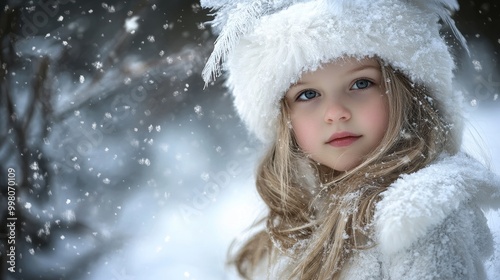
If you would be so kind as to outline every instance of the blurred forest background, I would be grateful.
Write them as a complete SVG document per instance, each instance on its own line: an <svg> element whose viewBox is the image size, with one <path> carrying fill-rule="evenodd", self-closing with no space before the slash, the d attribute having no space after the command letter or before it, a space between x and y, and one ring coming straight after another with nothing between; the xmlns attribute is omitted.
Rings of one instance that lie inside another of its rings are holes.
<svg viewBox="0 0 500 280"><path fill-rule="evenodd" d="M0 216L2 227L0 231L0 279L228 279L232 277L225 269L224 264L228 244L263 211L253 190L253 172L259 144L248 135L232 108L231 99L220 81L205 88L199 74L213 46L214 37L204 23L210 19L210 11L201 9L198 1L185 0L153 1L143 0L113 1L39 0L29 1L1 0L0 6ZM458 62L457 80L464 88L471 113L498 120L487 130L498 139L500 77L499 73L500 31L500 10L497 0L485 1L459 1L462 9L454 18L470 45L470 56L457 46L454 52ZM16 252L15 274L8 271L7 186L8 168L15 170L16 188L15 224ZM500 153L499 148L492 147L494 157Z"/></svg>

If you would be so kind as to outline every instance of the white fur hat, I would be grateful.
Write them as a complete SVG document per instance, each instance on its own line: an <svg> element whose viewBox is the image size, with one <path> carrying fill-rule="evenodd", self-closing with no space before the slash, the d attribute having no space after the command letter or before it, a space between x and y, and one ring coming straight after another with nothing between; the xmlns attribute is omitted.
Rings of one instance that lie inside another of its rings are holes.
<svg viewBox="0 0 500 280"><path fill-rule="evenodd" d="M460 107L462 100L460 94L455 92L452 87L453 72L455 65L445 41L440 35L440 19L451 27L458 39L465 45L465 41L450 18L450 12L459 8L456 0L320 0L286 1L282 0L240 1L202 1L202 6L219 9L212 24L216 31L220 32L214 51L208 61L203 73L204 80L208 83L219 74L221 61L223 70L227 71L227 84L233 95L236 109L249 130L265 143L273 140L281 100L290 86L299 80L304 72L315 70L323 64L344 56L364 57L376 56L403 72L413 81L429 87L434 93L432 97L442 103L445 109L444 116L447 122L455 126L455 136L460 139L462 121Z"/></svg>

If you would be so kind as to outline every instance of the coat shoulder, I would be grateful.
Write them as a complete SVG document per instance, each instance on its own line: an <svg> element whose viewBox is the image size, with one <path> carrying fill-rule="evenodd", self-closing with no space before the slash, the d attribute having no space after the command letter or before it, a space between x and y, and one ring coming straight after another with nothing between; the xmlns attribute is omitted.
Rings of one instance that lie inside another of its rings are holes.
<svg viewBox="0 0 500 280"><path fill-rule="evenodd" d="M409 247L432 230L445 222L451 215L455 215L459 209L464 207L491 208L497 208L500 200L500 179L477 162L464 154L460 154L452 156L442 156L434 163L414 173L400 176L382 195L381 201L377 204L374 218L375 236L382 254L387 255L394 254Z"/></svg>

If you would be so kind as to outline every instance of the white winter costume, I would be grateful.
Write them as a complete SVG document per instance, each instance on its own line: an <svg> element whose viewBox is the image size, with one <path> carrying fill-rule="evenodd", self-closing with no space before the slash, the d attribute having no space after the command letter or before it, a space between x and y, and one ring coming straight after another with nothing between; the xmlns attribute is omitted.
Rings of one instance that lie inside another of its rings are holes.
<svg viewBox="0 0 500 280"><path fill-rule="evenodd" d="M433 164L412 174L404 174L390 186L383 194L382 200L377 204L375 215L375 235L378 245L374 248L357 252L343 273L343 279L487 279L485 272L485 264L492 277L500 277L500 255L492 256L494 248L492 236L483 211L500 208L500 180L476 161L462 154L442 157Z"/></svg>
<svg viewBox="0 0 500 280"><path fill-rule="evenodd" d="M463 154L453 156L443 155L434 163L412 174L403 175L388 187L376 208L374 223L374 236L377 246L369 249L356 251L341 272L340 279L355 280L403 279L408 280L436 279L465 280L500 279L500 244L495 245L483 211L500 208L500 178L486 169L475 160ZM292 260L287 257L281 257L278 265L259 271L254 279L290 279L286 276ZM500 229L496 229L496 234L500 234Z"/></svg>

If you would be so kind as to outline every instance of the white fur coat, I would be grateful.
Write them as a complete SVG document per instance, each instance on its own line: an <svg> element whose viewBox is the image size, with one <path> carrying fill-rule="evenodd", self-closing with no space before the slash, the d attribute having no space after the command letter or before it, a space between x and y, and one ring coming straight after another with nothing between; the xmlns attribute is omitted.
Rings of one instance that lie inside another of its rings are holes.
<svg viewBox="0 0 500 280"><path fill-rule="evenodd" d="M500 246L495 243L483 212L500 208L500 179L479 163L463 154L458 155L442 157L433 164L415 173L402 175L383 194L382 200L377 204L374 220L376 247L366 250L357 251L342 272L341 278L350 280L373 279L413 280L432 279L469 279L473 280L488 279L500 279ZM279 266L268 272L268 279L276 279L288 262L284 259ZM493 229L498 234L500 229Z"/></svg>

